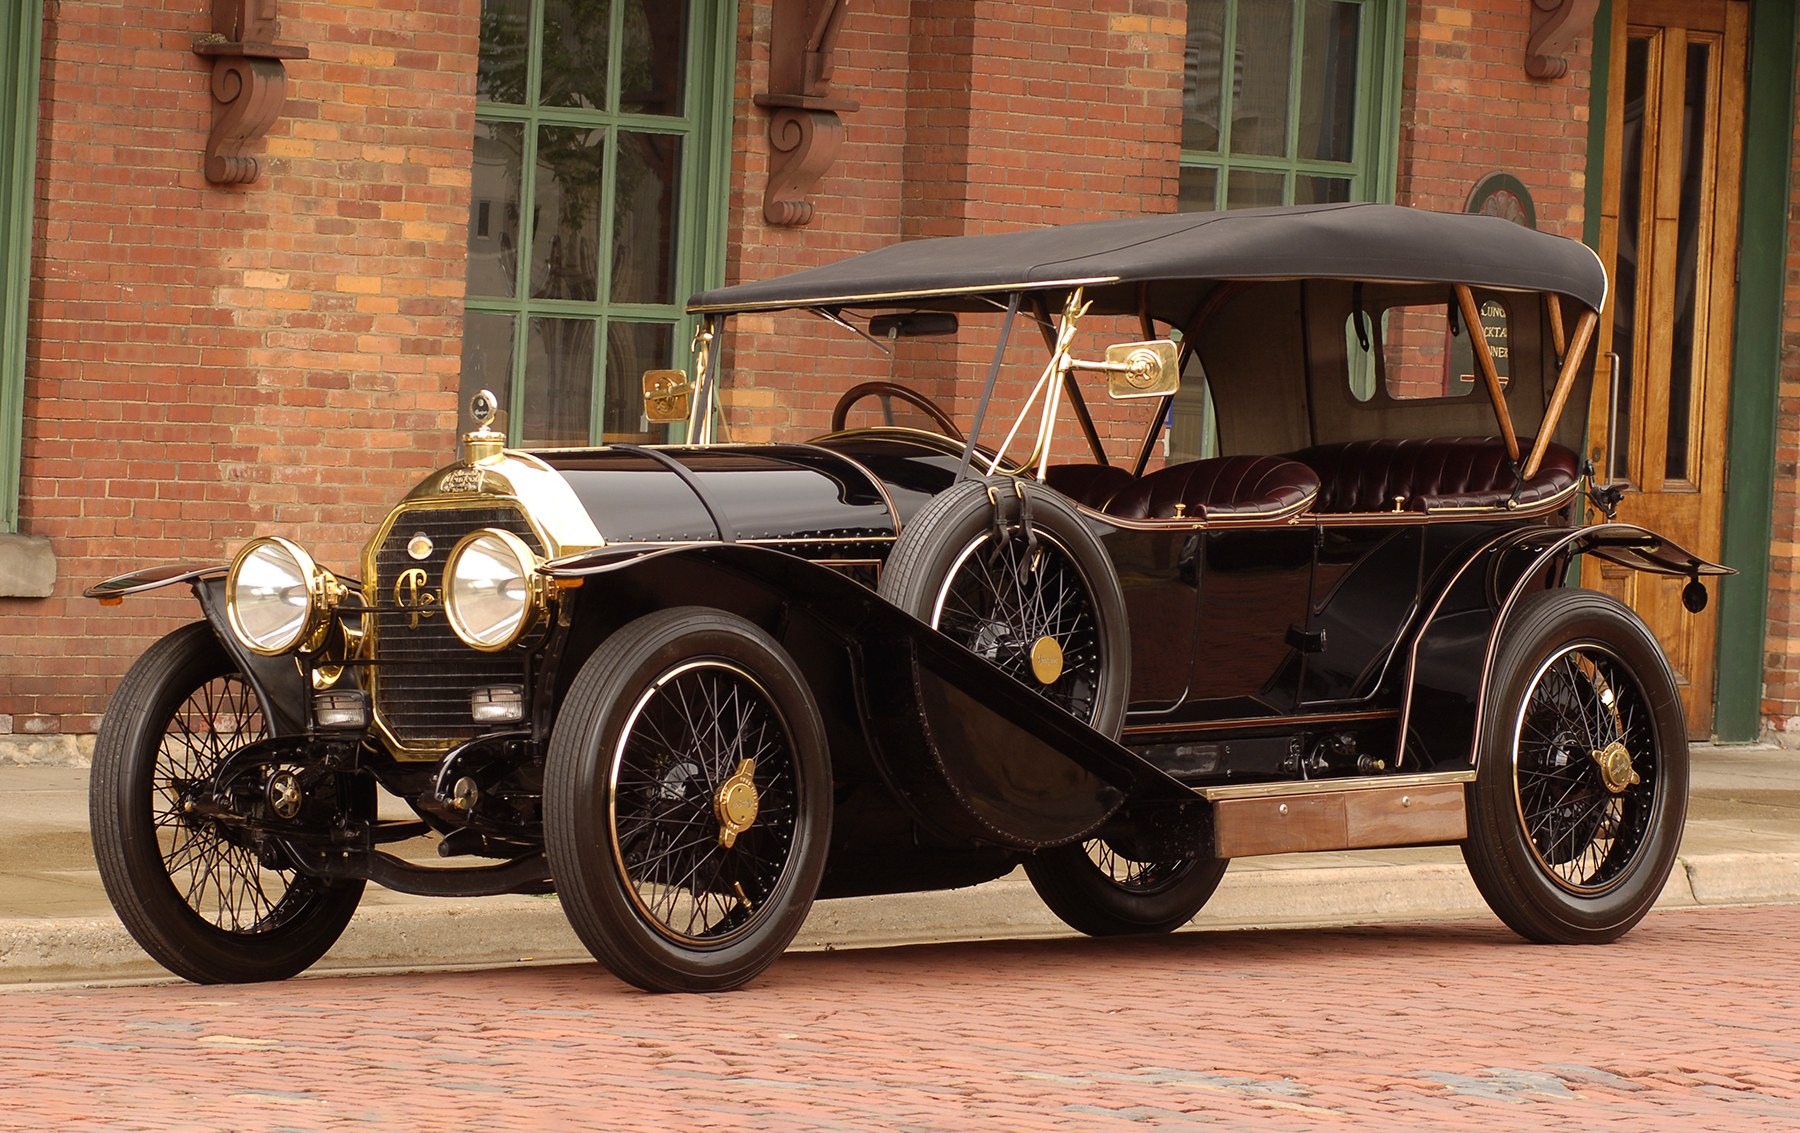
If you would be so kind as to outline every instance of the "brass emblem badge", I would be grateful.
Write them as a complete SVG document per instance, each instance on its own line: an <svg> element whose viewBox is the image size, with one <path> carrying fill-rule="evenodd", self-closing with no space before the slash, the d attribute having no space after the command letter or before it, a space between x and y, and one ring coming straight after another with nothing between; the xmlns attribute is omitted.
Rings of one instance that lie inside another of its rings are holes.
<svg viewBox="0 0 1800 1133"><path fill-rule="evenodd" d="M394 604L399 608L410 611L409 626L418 630L421 619L433 616L432 608L437 602L437 596L428 586L428 575L424 569L415 567L402 572L396 581L393 591Z"/></svg>

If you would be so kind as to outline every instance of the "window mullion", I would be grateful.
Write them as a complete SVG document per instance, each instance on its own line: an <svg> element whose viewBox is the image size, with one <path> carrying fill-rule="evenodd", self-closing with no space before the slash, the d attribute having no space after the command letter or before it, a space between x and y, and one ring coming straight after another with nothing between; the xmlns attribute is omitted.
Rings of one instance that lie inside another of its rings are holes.
<svg viewBox="0 0 1800 1133"><path fill-rule="evenodd" d="M1220 101L1219 146L1220 165L1214 188L1214 209L1223 209L1229 199L1227 190L1232 162L1232 124L1235 113L1235 81L1237 72L1238 0L1227 0L1223 34Z"/></svg>
<svg viewBox="0 0 1800 1133"><path fill-rule="evenodd" d="M1304 0L1292 0L1292 15L1290 31L1290 62L1288 72L1287 119L1284 125L1284 153L1290 167L1300 159L1298 151L1300 122L1305 81L1306 12ZM1289 175L1284 202L1293 202L1293 177Z"/></svg>

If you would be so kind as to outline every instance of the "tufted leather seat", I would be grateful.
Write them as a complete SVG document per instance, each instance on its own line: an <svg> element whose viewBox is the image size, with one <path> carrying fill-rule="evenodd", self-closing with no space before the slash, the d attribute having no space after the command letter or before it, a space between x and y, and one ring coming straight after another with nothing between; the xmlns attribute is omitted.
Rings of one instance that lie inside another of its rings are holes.
<svg viewBox="0 0 1800 1133"><path fill-rule="evenodd" d="M1082 464L1049 466L1045 472L1045 484L1077 502L1098 510L1104 508L1115 494L1135 479L1128 469L1118 465Z"/></svg>
<svg viewBox="0 0 1800 1133"><path fill-rule="evenodd" d="M1229 456L1176 464L1146 475L1115 493L1103 510L1120 518L1174 518L1177 502L1184 505L1184 517L1193 519L1269 515L1303 510L1317 494L1320 486L1318 474L1304 464L1274 456Z"/></svg>
<svg viewBox="0 0 1800 1133"><path fill-rule="evenodd" d="M1404 510L1429 511L1451 508L1505 507L1514 497L1515 476L1502 439L1466 437L1364 441L1311 447L1290 455L1317 472L1322 486L1313 510L1326 513L1393 511L1398 498ZM1517 505L1529 506L1552 499L1570 489L1578 480L1579 466L1574 452L1551 442L1536 476L1518 488ZM1531 438L1520 438L1521 452L1530 452Z"/></svg>

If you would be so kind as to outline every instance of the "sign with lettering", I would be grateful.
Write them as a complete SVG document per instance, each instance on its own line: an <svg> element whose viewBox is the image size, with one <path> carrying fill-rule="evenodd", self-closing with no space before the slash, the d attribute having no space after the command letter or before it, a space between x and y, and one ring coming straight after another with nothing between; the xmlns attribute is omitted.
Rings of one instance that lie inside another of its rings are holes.
<svg viewBox="0 0 1800 1133"><path fill-rule="evenodd" d="M1446 352L1449 362L1450 383L1448 393L1462 394L1481 381L1479 368L1468 328L1461 326L1460 312L1452 320ZM1509 362L1508 317L1506 308L1500 300L1491 297L1479 299L1480 328L1489 348L1501 386L1505 388L1509 379Z"/></svg>

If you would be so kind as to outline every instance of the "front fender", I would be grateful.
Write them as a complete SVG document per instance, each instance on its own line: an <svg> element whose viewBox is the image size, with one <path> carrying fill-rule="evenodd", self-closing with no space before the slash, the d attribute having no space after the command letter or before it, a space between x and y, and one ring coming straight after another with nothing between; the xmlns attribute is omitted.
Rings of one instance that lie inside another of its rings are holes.
<svg viewBox="0 0 1800 1133"><path fill-rule="evenodd" d="M215 635L250 682L262 705L271 737L303 735L307 732L309 701L305 678L296 659L290 656L266 657L248 650L231 631L226 615L225 582L228 569L225 565L189 565L145 568L110 578L87 588L83 594L106 605L118 605L125 597L180 583L188 583Z"/></svg>

